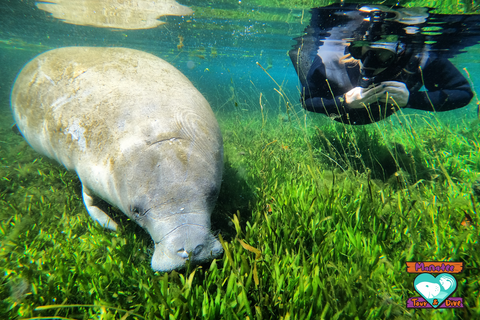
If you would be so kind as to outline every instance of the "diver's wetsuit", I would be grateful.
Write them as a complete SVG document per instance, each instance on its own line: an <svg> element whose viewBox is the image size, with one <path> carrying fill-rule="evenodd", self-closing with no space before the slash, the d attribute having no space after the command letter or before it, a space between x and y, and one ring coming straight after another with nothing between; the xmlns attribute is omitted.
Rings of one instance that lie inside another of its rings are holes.
<svg viewBox="0 0 480 320"><path fill-rule="evenodd" d="M384 102L370 104L370 113L366 108L352 109L347 106L344 99L344 94L358 85L360 77L360 69L358 65L340 64L337 57L333 57L326 63L317 55L313 62L306 79L307 81L302 98L305 110L326 114L335 120L349 124L367 124L381 120L393 114L396 108L390 104L386 107ZM431 53L422 70L409 75L397 65L406 65L405 61L399 61L396 66L392 66L381 73L382 79L376 82L387 81L399 81L405 83L410 92L408 104L404 107L430 111L445 111L460 108L466 106L474 96L467 80L448 59L438 58ZM423 83L426 91L419 91ZM419 61L414 70L418 70Z"/></svg>

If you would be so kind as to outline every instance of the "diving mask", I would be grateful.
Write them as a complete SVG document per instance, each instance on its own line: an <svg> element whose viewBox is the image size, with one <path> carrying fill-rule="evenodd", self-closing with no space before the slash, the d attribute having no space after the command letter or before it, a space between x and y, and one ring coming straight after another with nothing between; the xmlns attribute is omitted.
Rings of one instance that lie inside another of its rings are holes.
<svg viewBox="0 0 480 320"><path fill-rule="evenodd" d="M372 42L372 43L365 41L353 41L349 47L349 51L353 58L361 60L364 68L373 69L386 68L396 61L399 55L405 51L405 44L398 42Z"/></svg>

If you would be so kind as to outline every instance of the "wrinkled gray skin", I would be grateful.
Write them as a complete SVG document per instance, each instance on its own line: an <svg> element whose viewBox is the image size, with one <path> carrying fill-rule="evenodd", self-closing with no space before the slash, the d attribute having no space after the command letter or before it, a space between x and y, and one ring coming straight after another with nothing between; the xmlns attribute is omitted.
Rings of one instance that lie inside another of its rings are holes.
<svg viewBox="0 0 480 320"><path fill-rule="evenodd" d="M27 64L16 79L11 98L12 111L18 127L25 139L36 151L63 164L67 169L76 171L82 183L84 203L90 216L106 228L116 230L117 224L94 204L94 197L99 197L120 209L149 233L154 241L155 249L152 260L152 269L160 271L168 271L183 267L187 258L196 263L207 261L221 254L223 248L210 232L210 216L219 192L223 163L223 144L218 124L208 103L185 76L168 63L150 54L131 49L119 48L68 47L52 50L40 55Z"/></svg>

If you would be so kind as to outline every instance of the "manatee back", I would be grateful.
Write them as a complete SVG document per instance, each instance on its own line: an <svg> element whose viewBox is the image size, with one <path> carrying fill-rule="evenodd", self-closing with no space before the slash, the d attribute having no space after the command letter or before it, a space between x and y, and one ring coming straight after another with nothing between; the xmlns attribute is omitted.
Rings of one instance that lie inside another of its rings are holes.
<svg viewBox="0 0 480 320"><path fill-rule="evenodd" d="M13 114L19 128L25 138L35 150L62 163L69 169L73 169L91 153L95 153L98 162L106 161L97 154L107 154L115 159L115 153L132 152L143 143L160 141L164 138L181 135L192 136L197 140L204 131L206 136L217 136L216 140L221 140L217 122L208 103L185 76L167 62L153 55L137 50L122 48L68 47L49 51L40 55L27 64L19 74L13 87L11 101ZM203 146L206 155L218 146L219 141L215 147L208 143Z"/></svg>
<svg viewBox="0 0 480 320"><path fill-rule="evenodd" d="M218 190L222 176L223 151L221 134L215 117L207 101L183 74L164 60L150 54L137 50L121 48L68 47L49 51L40 55L27 64L19 74L13 87L11 101L13 114L19 129L27 141L36 151L56 160L67 168L76 171L84 185L100 197L128 213L129 203L125 202L138 194L150 192L150 198L163 193L163 197L179 197L186 192L200 192L203 185L216 185ZM134 179L142 182L143 188L131 183Z"/></svg>

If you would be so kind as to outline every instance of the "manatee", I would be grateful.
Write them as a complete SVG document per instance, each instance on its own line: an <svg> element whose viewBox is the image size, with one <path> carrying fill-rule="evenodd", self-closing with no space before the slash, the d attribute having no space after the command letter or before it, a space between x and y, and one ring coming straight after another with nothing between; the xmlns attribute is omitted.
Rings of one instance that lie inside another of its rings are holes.
<svg viewBox="0 0 480 320"><path fill-rule="evenodd" d="M167 62L153 55L137 50L122 48L66 47L45 52L32 60L19 73L12 89L11 106L16 123L25 140L38 152L76 172L82 184L83 201L90 216L104 227L115 231L118 224L96 205L95 198L100 198L116 207L146 230L152 238L155 246L151 266L156 271L169 271L183 267L187 260L197 264L211 260L222 253L222 246L210 231L210 217L220 189L223 164L223 144L220 129L208 102L183 74Z"/></svg>
<svg viewBox="0 0 480 320"><path fill-rule="evenodd" d="M440 285L436 284L438 283L433 283L424 281L419 283L415 286L416 290L421 293L424 297L428 299L437 297L441 290Z"/></svg>

